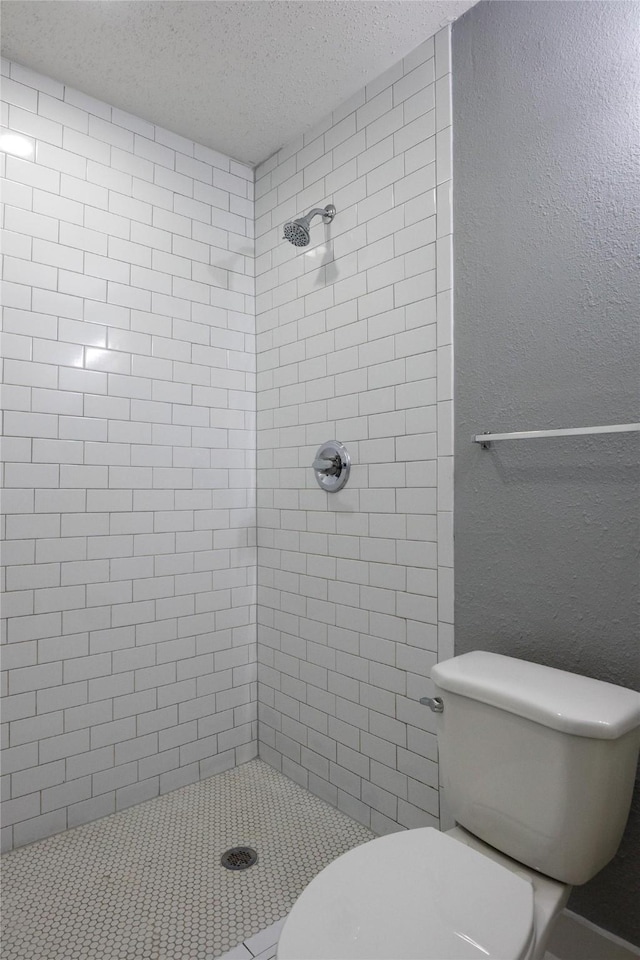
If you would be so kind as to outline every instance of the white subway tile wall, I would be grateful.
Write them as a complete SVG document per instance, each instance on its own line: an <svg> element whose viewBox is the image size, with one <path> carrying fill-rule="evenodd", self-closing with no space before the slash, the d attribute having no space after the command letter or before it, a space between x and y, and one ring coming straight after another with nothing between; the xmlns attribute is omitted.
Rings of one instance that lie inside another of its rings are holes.
<svg viewBox="0 0 640 960"><path fill-rule="evenodd" d="M450 29L446 27L311 131L281 150L256 170L256 301L258 380L258 625L260 757L378 833L439 822L438 779L434 716L417 699L433 692L428 673L436 660L453 654L451 132ZM340 493L327 494L317 486L310 466L319 445L330 438L345 442L354 462L349 483ZM329 227L314 219L309 248L295 248L282 239L282 223L331 201L338 211Z"/></svg>
<svg viewBox="0 0 640 960"><path fill-rule="evenodd" d="M2 61L3 124L34 151L28 158L2 153L4 215L3 228L4 488L3 707L3 847L8 849L102 816L256 756L255 337L253 207L253 170L14 63Z"/></svg>
<svg viewBox="0 0 640 960"><path fill-rule="evenodd" d="M257 753L256 658L260 659L260 752L271 764L379 833L438 821L437 762L433 718L416 700L431 689L427 674L435 660L453 654L451 136L449 31L448 27L258 169L254 204L253 170L16 64L3 61L3 123L32 147L32 157L3 156L4 551L3 646L4 849L19 845L112 812L252 758ZM347 444L355 462L348 488L331 497L318 490L309 467L318 444L335 436ZM330 228L315 220L310 248L298 250L280 239L283 221L331 201L339 212ZM256 413L256 346L258 357L259 634L256 650Z"/></svg>

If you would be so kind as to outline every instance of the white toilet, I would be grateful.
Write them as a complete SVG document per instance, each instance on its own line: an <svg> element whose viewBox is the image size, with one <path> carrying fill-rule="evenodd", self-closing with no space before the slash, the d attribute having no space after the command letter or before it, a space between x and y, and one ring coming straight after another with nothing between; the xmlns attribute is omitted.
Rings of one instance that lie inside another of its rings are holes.
<svg viewBox="0 0 640 960"><path fill-rule="evenodd" d="M432 828L413 829L378 838L346 853L323 870L302 893L285 922L278 945L277 960L468 960L541 960L555 918L565 905L572 885L586 883L615 855L628 817L640 737L640 695L631 690L532 663L485 652L473 652L436 665L431 674L443 704L438 733L442 786L457 827L444 834Z"/></svg>

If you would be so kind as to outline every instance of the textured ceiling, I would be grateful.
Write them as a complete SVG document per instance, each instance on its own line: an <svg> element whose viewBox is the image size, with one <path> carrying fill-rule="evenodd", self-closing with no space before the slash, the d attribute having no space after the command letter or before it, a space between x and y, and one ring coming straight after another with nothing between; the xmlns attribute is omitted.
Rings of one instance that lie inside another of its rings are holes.
<svg viewBox="0 0 640 960"><path fill-rule="evenodd" d="M225 0L81 0L4 0L2 7L2 54L118 107L252 165L262 161L287 142L316 124L322 117L437 31L444 21L460 16L475 0Z"/></svg>

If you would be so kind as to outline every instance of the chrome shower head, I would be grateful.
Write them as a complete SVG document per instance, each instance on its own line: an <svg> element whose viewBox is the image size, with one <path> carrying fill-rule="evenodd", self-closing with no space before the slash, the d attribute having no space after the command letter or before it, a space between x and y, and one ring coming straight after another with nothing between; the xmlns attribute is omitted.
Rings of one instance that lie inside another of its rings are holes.
<svg viewBox="0 0 640 960"><path fill-rule="evenodd" d="M334 205L329 204L323 208L315 208L306 215L293 221L285 223L283 230L283 239L287 239L293 245L302 247L308 245L310 241L310 224L313 217L321 215L324 223L330 223L335 216L336 210Z"/></svg>
<svg viewBox="0 0 640 960"><path fill-rule="evenodd" d="M283 238L287 240L294 245L303 247L308 245L310 241L309 223L305 217L298 220L287 222L284 226L284 233Z"/></svg>

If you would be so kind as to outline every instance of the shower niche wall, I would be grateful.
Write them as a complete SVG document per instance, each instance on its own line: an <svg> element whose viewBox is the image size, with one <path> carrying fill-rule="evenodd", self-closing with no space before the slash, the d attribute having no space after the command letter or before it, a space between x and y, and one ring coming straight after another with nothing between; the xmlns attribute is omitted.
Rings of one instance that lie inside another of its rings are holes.
<svg viewBox="0 0 640 960"><path fill-rule="evenodd" d="M4 259L4 535L3 655L3 846L8 849L100 817L256 756L255 541L255 421L253 263L253 170L14 63L3 61L2 94L8 105L8 125L35 154L6 156Z"/></svg>
<svg viewBox="0 0 640 960"><path fill-rule="evenodd" d="M434 716L417 702L429 689L429 670L438 657L452 655L451 143L449 29L436 35L328 117L325 122L279 152L256 170L256 308L258 371L258 581L259 745L261 758L378 833L439 822ZM319 447L331 437L344 443L353 459L348 485L329 494L318 487L311 467ZM338 210L330 224L315 220L287 243L281 226L329 202Z"/></svg>
<svg viewBox="0 0 640 960"><path fill-rule="evenodd" d="M2 62L7 125L36 152L27 156L7 155L4 235L4 486L6 591L3 598L4 850L103 816L260 755L286 774L378 832L438 821L434 718L417 701L429 691L428 672L437 657L452 654L450 59L447 28L257 170L250 168L14 63ZM348 485L330 496L317 486L311 466L319 446L332 437L345 443L353 461ZM283 225L333 203L338 215L306 221L309 244L297 248L282 239ZM260 663L260 744L257 725L258 659ZM256 567L256 488L260 552ZM259 406L256 483L256 395Z"/></svg>

